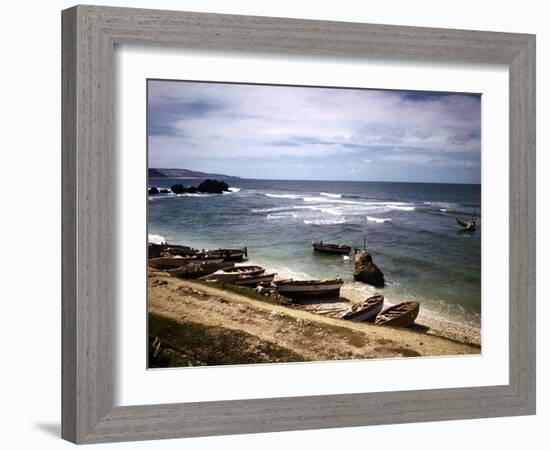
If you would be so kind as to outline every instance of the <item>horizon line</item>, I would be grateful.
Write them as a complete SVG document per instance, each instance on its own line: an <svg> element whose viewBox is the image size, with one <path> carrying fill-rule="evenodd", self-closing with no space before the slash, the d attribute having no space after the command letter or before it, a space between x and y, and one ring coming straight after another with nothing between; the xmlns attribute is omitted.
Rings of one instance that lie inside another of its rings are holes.
<svg viewBox="0 0 550 450"><path fill-rule="evenodd" d="M280 178L250 178L241 176L224 174L220 173L216 174L193 169L177 168L148 167L148 170L185 170L203 173L207 175L222 175L228 178L236 178L246 180L278 181L314 181L321 182L325 181L334 182L355 182L388 183L419 184L446 184L469 185L481 185L481 182L476 183L470 182L456 182L434 181L399 181L377 180L351 180L329 179L302 179ZM147 177L158 179L166 178L170 179L172 177ZM179 179L194 179L192 178L188 178L182 177ZM172 179L179 178L176 177Z"/></svg>

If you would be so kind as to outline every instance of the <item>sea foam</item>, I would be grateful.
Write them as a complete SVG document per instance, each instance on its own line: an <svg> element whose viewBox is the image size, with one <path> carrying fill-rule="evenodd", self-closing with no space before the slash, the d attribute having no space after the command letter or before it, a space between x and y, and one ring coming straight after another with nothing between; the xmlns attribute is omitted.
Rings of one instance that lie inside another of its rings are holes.
<svg viewBox="0 0 550 450"><path fill-rule="evenodd" d="M161 245L166 243L166 239L162 236L153 234L148 234L148 241L149 243Z"/></svg>
<svg viewBox="0 0 550 450"><path fill-rule="evenodd" d="M375 217L367 216L366 219L371 222L380 223L391 222L391 219L387 218L377 218Z"/></svg>

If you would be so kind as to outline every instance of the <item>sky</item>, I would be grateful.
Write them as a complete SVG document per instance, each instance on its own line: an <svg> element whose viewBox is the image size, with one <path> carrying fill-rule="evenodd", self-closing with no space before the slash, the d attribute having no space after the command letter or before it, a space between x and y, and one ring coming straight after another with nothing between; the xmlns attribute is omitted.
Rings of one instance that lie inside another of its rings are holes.
<svg viewBox="0 0 550 450"><path fill-rule="evenodd" d="M470 94L283 86L148 80L148 147L150 168L180 168L260 179L330 180L447 183L481 183L481 96Z"/></svg>

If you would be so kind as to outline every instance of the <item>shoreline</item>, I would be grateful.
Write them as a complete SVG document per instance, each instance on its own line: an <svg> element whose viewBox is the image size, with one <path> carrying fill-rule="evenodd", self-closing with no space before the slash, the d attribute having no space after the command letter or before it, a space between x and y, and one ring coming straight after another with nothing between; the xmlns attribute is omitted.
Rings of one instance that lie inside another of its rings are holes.
<svg viewBox="0 0 550 450"><path fill-rule="evenodd" d="M450 339L468 344L481 345L481 328L474 326L462 321L453 319L431 310L424 305L420 298L420 312L412 328L425 333ZM323 308L327 303L321 303L317 310L322 311L325 309L336 309L340 308L342 312L348 309L351 304L362 302L367 296L371 296L382 293L385 297L384 309L400 302L388 300L383 288L379 288L354 281L346 281L341 289L341 297L349 301L334 302L330 303L331 306ZM251 259L245 264L257 264L266 268L266 271L273 272L277 272L278 269L258 261ZM283 271L284 275L280 275L275 279L286 278L288 274ZM303 276L301 273L296 276Z"/></svg>
<svg viewBox="0 0 550 450"><path fill-rule="evenodd" d="M412 328L423 333L449 339L467 344L481 345L481 326L477 327L459 319L450 318L440 313L431 310L419 299L414 299L420 302L420 312ZM393 301L385 294L384 289L353 281L346 281L341 289L342 302L320 303L317 308L311 306L310 310L316 310L322 314L328 309L339 309L343 314L353 303L358 303L375 294L383 294L385 298L384 309L404 300ZM252 257L246 261L236 263L236 265L259 265L265 268L267 272L275 272L279 274L274 279L297 278L311 279L306 273L294 272L287 268L274 266L260 258L256 259ZM164 236L149 234L149 243L152 237L166 240Z"/></svg>
<svg viewBox="0 0 550 450"><path fill-rule="evenodd" d="M316 313L292 304L282 304L254 292L235 287L228 289L208 282L187 280L172 277L164 272L148 269L148 311L151 319L172 321L173 326L170 332L150 336L150 340L157 339L168 351L185 358L192 358L193 365L211 365L259 362L281 362L280 355L289 354L296 361L341 360L422 356L474 355L482 353L480 346L465 343L412 329L385 327L362 322L346 321ZM189 342L197 343L207 338L209 343L217 342L227 346L229 342L239 342L237 350L231 345L231 352L239 352L230 359L222 358L218 348L217 356L211 356L217 349L208 349L206 344L189 346ZM183 340L178 344L174 342L178 333L184 333L191 329L196 332L192 340ZM211 334L218 336L218 341L212 341ZM187 343L188 348L180 348Z"/></svg>

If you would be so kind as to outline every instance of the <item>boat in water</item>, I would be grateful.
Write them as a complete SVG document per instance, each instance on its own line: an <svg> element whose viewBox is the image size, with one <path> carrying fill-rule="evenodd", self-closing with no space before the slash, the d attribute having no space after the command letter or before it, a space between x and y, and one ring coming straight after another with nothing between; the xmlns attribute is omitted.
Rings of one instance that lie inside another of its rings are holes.
<svg viewBox="0 0 550 450"><path fill-rule="evenodd" d="M346 255L351 252L351 246L343 244L339 244L323 243L323 241L315 242L313 240L312 244L314 251L329 253L334 254L341 254Z"/></svg>
<svg viewBox="0 0 550 450"><path fill-rule="evenodd" d="M304 281L284 280L274 282L277 293L282 296L292 299L299 299L317 297L338 297L340 293L340 289L343 284L343 280L339 278L331 280L308 280Z"/></svg>
<svg viewBox="0 0 550 450"><path fill-rule="evenodd" d="M268 284L272 282L276 274L272 272L272 274L248 275L241 275L232 282L238 286L255 287L259 285L264 283Z"/></svg>
<svg viewBox="0 0 550 450"><path fill-rule="evenodd" d="M420 304L416 301L410 301L397 304L388 308L380 313L376 319L374 324L381 325L386 325L394 327L411 327L419 314Z"/></svg>
<svg viewBox="0 0 550 450"><path fill-rule="evenodd" d="M360 303L353 305L350 311L343 316L342 315L342 319L347 320L363 321L374 322L378 315L382 310L384 302L384 295L379 294L368 298L364 301Z"/></svg>
<svg viewBox="0 0 550 450"><path fill-rule="evenodd" d="M475 207L471 217L470 222L466 222L458 218L456 218L456 222L462 227L463 227L464 231L472 232L475 231L476 227L476 222L474 219L477 207L476 209Z"/></svg>
<svg viewBox="0 0 550 450"><path fill-rule="evenodd" d="M463 227L465 231L473 232L476 228L476 222L474 221L467 223L458 218L456 218L457 223L462 227Z"/></svg>

